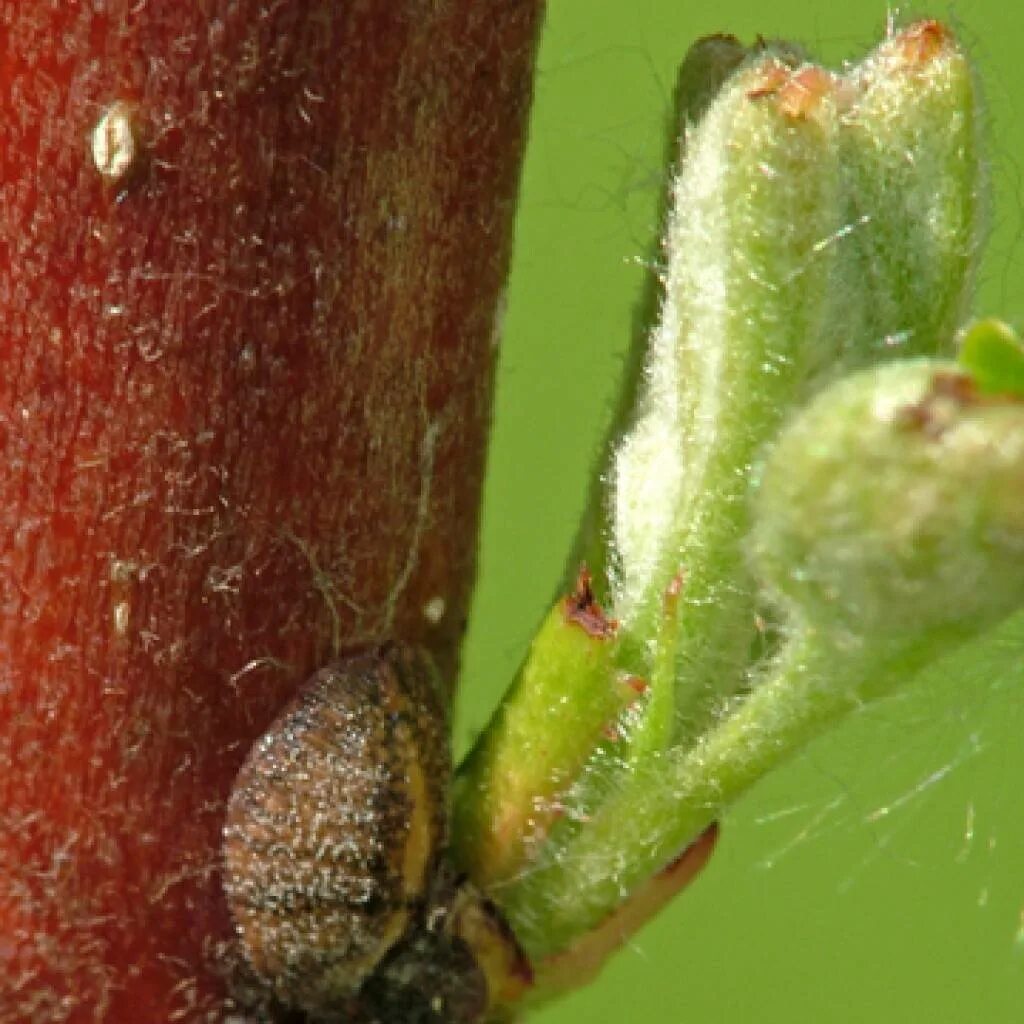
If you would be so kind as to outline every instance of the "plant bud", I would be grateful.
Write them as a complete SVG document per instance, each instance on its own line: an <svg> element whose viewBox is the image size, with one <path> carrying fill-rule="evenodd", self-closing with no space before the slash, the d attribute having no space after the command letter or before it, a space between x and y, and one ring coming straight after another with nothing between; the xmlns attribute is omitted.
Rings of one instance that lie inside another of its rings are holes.
<svg viewBox="0 0 1024 1024"><path fill-rule="evenodd" d="M653 335L638 418L614 457L612 507L616 613L625 629L645 637L653 636L662 595L681 564L687 567L687 596L697 606L736 589L735 571L744 572L737 541L745 525L744 475L764 437L771 435L785 409L796 399L811 368L828 360L831 335L823 330L829 319L833 249L828 243L842 226L834 77L812 64L795 69L766 52L729 78L685 141L686 156L673 188L673 210L665 240L667 264L660 323Z"/></svg>
<svg viewBox="0 0 1024 1024"><path fill-rule="evenodd" d="M982 172L975 77L968 61L951 32L937 21L920 21L885 40L851 75L841 137L843 175L849 203L850 245L843 250L852 265L848 274L864 278L859 290L869 301L849 305L846 317L863 318L849 344L856 350L848 363L863 363L865 354L881 355L894 348L906 355L937 355L937 344L953 337L966 312L980 241Z"/></svg>
<svg viewBox="0 0 1024 1024"><path fill-rule="evenodd" d="M916 359L860 373L826 390L786 429L768 458L756 503L753 557L756 569L800 620L822 629L841 629L872 643L885 635L902 642L929 630L978 631L1008 614L1024 600L1024 404L1019 397L985 396L957 365Z"/></svg>

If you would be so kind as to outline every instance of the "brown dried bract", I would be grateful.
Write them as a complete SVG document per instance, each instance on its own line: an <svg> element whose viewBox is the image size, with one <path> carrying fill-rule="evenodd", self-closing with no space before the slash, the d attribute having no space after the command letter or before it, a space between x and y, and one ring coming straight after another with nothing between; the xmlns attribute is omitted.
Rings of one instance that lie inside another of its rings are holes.
<svg viewBox="0 0 1024 1024"><path fill-rule="evenodd" d="M607 638L613 636L618 626L617 620L610 619L596 601L592 587L592 576L584 563L580 569L573 592L565 599L563 607L566 621L581 626L590 636Z"/></svg>
<svg viewBox="0 0 1024 1024"><path fill-rule="evenodd" d="M760 83L747 91L746 95L751 101L773 97L780 113L793 119L803 119L812 115L825 97L833 93L835 88L835 78L824 68L814 65L805 65L795 71L777 61L773 61L765 66Z"/></svg>
<svg viewBox="0 0 1024 1024"><path fill-rule="evenodd" d="M893 42L898 45L897 53L905 64L912 67L921 66L934 59L954 42L953 34L947 27L937 20L929 19L915 23L895 35Z"/></svg>
<svg viewBox="0 0 1024 1024"><path fill-rule="evenodd" d="M786 66L776 61L770 61L765 64L759 83L747 90L746 95L749 100L757 100L776 95L790 76L791 72Z"/></svg>
<svg viewBox="0 0 1024 1024"><path fill-rule="evenodd" d="M678 893L698 875L711 857L718 840L719 826L714 821L669 864L635 891L594 929L581 937L567 950L547 958L536 966L538 987L550 995L571 990L593 980L610 956L626 942Z"/></svg>
<svg viewBox="0 0 1024 1024"><path fill-rule="evenodd" d="M928 437L938 439L951 424L953 413L965 407L980 404L990 400L981 395L969 374L951 371L940 371L933 376L929 391L918 401L902 408L896 415L895 422L900 426L909 430L918 431Z"/></svg>

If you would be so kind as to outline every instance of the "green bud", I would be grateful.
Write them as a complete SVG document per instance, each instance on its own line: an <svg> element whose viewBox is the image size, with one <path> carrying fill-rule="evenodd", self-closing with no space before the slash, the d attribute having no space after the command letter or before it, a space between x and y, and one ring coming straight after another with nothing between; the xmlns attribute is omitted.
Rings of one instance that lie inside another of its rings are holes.
<svg viewBox="0 0 1024 1024"><path fill-rule="evenodd" d="M713 822L732 801L821 732L870 701L912 681L922 668L1024 606L1024 399L984 395L955 364L918 359L864 371L825 390L785 431L769 455L754 508L752 563L787 616L783 642L775 656L753 668L748 691L690 746L676 746L644 759L565 848L502 895L502 906L532 955L551 955L599 924L604 909L620 894L631 891ZM543 900L546 908L541 922L528 912Z"/></svg>
<svg viewBox="0 0 1024 1024"><path fill-rule="evenodd" d="M525 949L542 966L590 964L606 950L618 907L710 828L728 804L820 731L1024 603L1024 350L1004 325L979 324L963 337L959 365L920 360L831 381L890 352L934 356L953 339L972 282L980 209L977 102L971 70L947 29L926 20L890 37L863 63L840 75L798 61L791 46L760 46L746 55L733 38L713 37L692 50L681 72L679 104L685 126L665 237L664 294L635 417L611 458L602 541L588 544L616 620L605 635L591 636L558 605L541 629L515 685L460 774L455 793L455 844L462 865L501 905ZM781 612L766 644L753 643L766 595ZM823 387L819 398L793 420L792 413ZM556 820L568 802L580 813Z"/></svg>
<svg viewBox="0 0 1024 1024"><path fill-rule="evenodd" d="M846 310L846 322L857 328L850 340L852 364L863 363L865 354L883 355L894 348L906 355L936 354L938 344L949 344L967 309L980 240L982 163L980 157L977 89L971 66L951 32L937 21L921 21L888 38L848 76L842 134L842 166L849 205L849 244L843 250L851 265L845 275L863 278Z"/></svg>
<svg viewBox="0 0 1024 1024"><path fill-rule="evenodd" d="M843 630L873 644L886 635L906 644L912 636L943 627L975 631L1008 614L1024 600L1024 407L1020 398L983 397L972 379L955 365L923 360L893 364L859 374L825 391L786 430L769 456L756 503L756 527L751 550L756 569L797 619L822 630Z"/></svg>
<svg viewBox="0 0 1024 1024"><path fill-rule="evenodd" d="M722 88L686 141L687 155L673 189L673 212L665 242L668 261L661 321L652 337L640 417L615 454L613 469L613 543L615 551L615 610L626 628L644 637L652 636L662 594L681 563L688 567L688 594L701 601L712 576L729 589L735 534L745 521L743 472L812 364L822 360L818 350L829 305L830 260L821 243L840 228L837 122L832 77L819 68L792 69L767 54L740 70ZM704 572L702 563L721 554L723 561Z"/></svg>

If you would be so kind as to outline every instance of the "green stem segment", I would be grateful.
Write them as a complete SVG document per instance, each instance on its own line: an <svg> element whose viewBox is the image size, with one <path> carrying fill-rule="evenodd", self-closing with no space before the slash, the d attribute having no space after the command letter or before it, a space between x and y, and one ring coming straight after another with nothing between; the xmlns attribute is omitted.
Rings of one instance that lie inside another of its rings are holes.
<svg viewBox="0 0 1024 1024"><path fill-rule="evenodd" d="M572 944L573 939L595 927L622 895L664 866L664 850L680 850L721 814L722 808L851 706L848 691L822 685L824 665L800 643L779 664L771 683L758 689L729 720L687 752L678 748L647 761L634 778L638 784L610 799L567 850L540 860L513 890L501 894L503 909L530 955L541 958ZM541 920L530 908L545 907Z"/></svg>
<svg viewBox="0 0 1024 1024"><path fill-rule="evenodd" d="M613 659L617 628L595 602L587 570L582 569L573 593L555 605L542 625L513 688L489 729L464 764L454 791L454 836L457 858L478 884L492 889L511 880L546 840L550 828L564 812L562 799L597 746L611 730L626 707L637 699L647 686L643 681L615 671Z"/></svg>
<svg viewBox="0 0 1024 1024"><path fill-rule="evenodd" d="M637 785L612 797L557 858L543 858L511 892L502 895L502 906L523 946L540 959L572 944L574 938L597 927L610 906L665 865L664 850L681 851L753 785L869 698L859 685L870 678L871 700L890 691L931 660L956 647L965 637L955 631L942 631L886 659L859 661L833 639L812 633L797 633L746 700L724 721L689 749L676 748L645 764ZM531 908L549 907L541 920Z"/></svg>

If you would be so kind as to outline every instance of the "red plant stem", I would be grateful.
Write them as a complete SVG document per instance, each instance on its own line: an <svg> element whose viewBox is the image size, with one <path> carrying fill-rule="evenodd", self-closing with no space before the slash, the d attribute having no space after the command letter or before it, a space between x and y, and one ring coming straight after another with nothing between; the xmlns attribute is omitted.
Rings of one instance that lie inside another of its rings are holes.
<svg viewBox="0 0 1024 1024"><path fill-rule="evenodd" d="M532 0L280 0L0 2L0 603L0 1022L220 1021L226 1012L219 971L230 929L220 889L218 854L225 796L245 752L302 680L341 647L393 637L427 644L451 673L470 589L500 290L504 281L540 3ZM89 147L93 126L115 100L130 114L142 155L118 183L102 178Z"/></svg>

